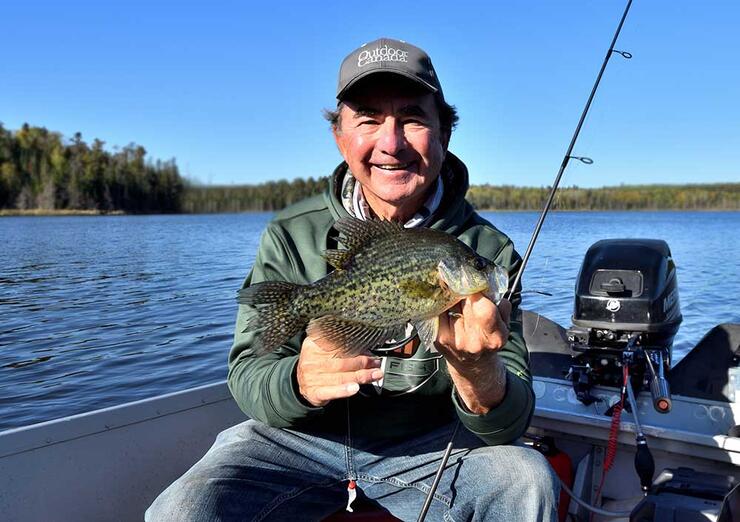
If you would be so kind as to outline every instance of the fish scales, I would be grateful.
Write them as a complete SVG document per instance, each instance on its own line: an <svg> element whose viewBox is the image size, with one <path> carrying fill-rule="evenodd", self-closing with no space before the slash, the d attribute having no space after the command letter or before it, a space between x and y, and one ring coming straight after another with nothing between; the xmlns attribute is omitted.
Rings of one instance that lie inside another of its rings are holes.
<svg viewBox="0 0 740 522"><path fill-rule="evenodd" d="M347 346L337 347L348 353L358 353L383 342L404 331L408 322L418 327L428 321L431 334L436 335L436 317L467 295L483 291L504 292L496 286L506 279L492 276L499 269L452 236L429 229L405 229L391 222L339 220L336 226L345 236L340 242L349 246L347 251L334 251L334 258L327 251L327 258L339 267L324 278L309 285L292 285L285 283L258 283L239 292L239 302L256 307L258 313L248 322L247 327L256 329L261 350L270 350L307 327L310 333Z"/></svg>
<svg viewBox="0 0 740 522"><path fill-rule="evenodd" d="M355 256L350 268L341 275L341 281L331 281L340 287L347 285L345 294L340 293L340 302L344 301L346 305L337 307L333 302L334 310L347 310L340 315L349 319L362 320L374 325L382 326L404 323L429 307L429 302L420 303L418 292L412 295L402 289L410 286L404 282L430 281L430 290L432 289L431 282L436 271L437 260L444 254L444 245L430 245L417 233L401 233L397 236L382 237L369 245ZM442 292L434 297L441 298ZM348 279L356 283L347 283ZM326 313L333 312L329 308Z"/></svg>

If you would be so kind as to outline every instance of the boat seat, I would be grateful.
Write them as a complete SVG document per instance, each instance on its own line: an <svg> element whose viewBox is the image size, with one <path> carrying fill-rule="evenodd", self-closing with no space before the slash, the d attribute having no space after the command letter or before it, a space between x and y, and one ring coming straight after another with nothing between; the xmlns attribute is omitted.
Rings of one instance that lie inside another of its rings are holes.
<svg viewBox="0 0 740 522"><path fill-rule="evenodd" d="M732 402L740 399L735 396L735 387L729 377L730 369L737 367L740 359L740 324L727 323L718 325L711 329L683 359L670 370L668 377L672 394L724 402Z"/></svg>
<svg viewBox="0 0 740 522"><path fill-rule="evenodd" d="M572 353L565 329L548 318L528 310L520 310L521 316L517 318L522 321L524 338L530 355L530 368L534 376L563 379L572 362Z"/></svg>

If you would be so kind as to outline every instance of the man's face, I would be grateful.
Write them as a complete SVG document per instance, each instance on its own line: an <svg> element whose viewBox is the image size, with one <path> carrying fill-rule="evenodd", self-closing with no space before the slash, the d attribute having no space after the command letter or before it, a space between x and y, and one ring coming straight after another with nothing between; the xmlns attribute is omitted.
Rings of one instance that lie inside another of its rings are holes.
<svg viewBox="0 0 740 522"><path fill-rule="evenodd" d="M414 91L399 86L381 85L375 83L354 94L344 103L340 113L340 123L334 134L337 145L352 173L362 186L364 195L374 212L384 219L407 219L423 205L428 191L438 176L444 159L449 139L440 129L438 111L432 94Z"/></svg>

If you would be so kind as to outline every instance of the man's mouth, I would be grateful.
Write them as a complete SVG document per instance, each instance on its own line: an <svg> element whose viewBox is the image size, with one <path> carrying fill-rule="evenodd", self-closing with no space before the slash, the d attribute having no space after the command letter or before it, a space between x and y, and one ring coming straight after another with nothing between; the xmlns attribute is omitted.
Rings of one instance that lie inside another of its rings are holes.
<svg viewBox="0 0 740 522"><path fill-rule="evenodd" d="M373 166L382 170L391 171L403 170L407 170L414 162L405 162L407 163L393 164L373 164Z"/></svg>

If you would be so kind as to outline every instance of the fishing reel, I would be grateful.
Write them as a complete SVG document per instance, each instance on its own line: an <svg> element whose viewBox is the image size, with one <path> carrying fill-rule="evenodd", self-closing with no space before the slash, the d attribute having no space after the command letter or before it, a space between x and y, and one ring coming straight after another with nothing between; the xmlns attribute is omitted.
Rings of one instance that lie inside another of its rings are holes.
<svg viewBox="0 0 740 522"><path fill-rule="evenodd" d="M647 387L651 392L655 409L662 414L671 410L670 391L666 375L670 369L673 340L682 319L679 305L675 266L667 242L660 240L638 239L612 239L600 241L591 246L587 252L577 280L573 325L566 333L574 355L568 375L579 400L588 405L598 400L590 393L594 385L620 388L623 384L623 368L628 365L631 383L636 393Z"/></svg>

